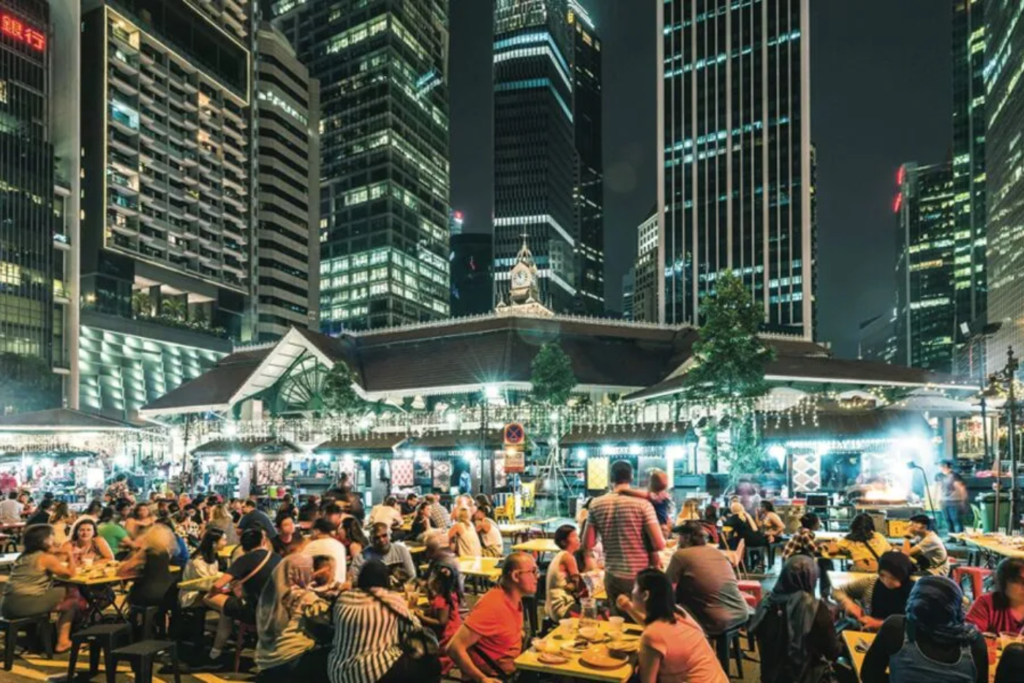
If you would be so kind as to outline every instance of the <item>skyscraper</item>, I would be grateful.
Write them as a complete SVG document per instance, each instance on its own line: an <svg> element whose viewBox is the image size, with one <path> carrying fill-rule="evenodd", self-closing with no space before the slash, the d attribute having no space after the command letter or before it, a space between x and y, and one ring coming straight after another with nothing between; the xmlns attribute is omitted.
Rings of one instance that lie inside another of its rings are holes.
<svg viewBox="0 0 1024 683"><path fill-rule="evenodd" d="M557 312L603 312L603 172L601 138L601 44L586 9L574 0L497 0L494 19L495 175L495 219L494 224L495 280L500 295L506 289L525 235L538 271L541 299Z"/></svg>
<svg viewBox="0 0 1024 683"><path fill-rule="evenodd" d="M448 269L449 193L448 0L382 0L374 3L329 0L275 0L269 7L274 24L285 33L312 77L319 80L321 93L320 292L321 328L331 333L346 328L373 328L444 317L449 314L449 273Z"/></svg>
<svg viewBox="0 0 1024 683"><path fill-rule="evenodd" d="M460 233L451 235L449 262L451 277L450 309L453 318L485 314L493 311L495 306L491 268L493 258L492 235L485 233Z"/></svg>
<svg viewBox="0 0 1024 683"><path fill-rule="evenodd" d="M632 305L632 320L645 322L659 322L658 299L659 264L658 257L659 232L658 209L656 205L637 228L637 256L634 267L634 289Z"/></svg>
<svg viewBox="0 0 1024 683"><path fill-rule="evenodd" d="M257 78L254 96L257 121L257 228L253 274L256 315L256 335L259 340L278 339L293 326L318 329L319 283L319 87L296 57L286 38L268 23L262 23L257 34Z"/></svg>
<svg viewBox="0 0 1024 683"><path fill-rule="evenodd" d="M985 167L986 171L988 296L986 317L990 323L1001 323L1000 329L990 339L986 356L987 372L994 372L1005 364L1007 347L1012 345L1018 355L1024 352L1024 329L1019 323L1024 304L1024 236L1019 227L1024 223L1024 186L1021 182L1021 117L1024 110L1024 80L1020 76L1024 68L1024 4L1017 2L989 2L985 8L986 56L985 78L986 102Z"/></svg>
<svg viewBox="0 0 1024 683"><path fill-rule="evenodd" d="M814 257L810 106L809 0L766 0L754 3L712 0L698 4L689 0L657 0L659 22L659 125L663 156L659 169L659 202L661 221L659 297L665 322L699 324L701 299L714 292L717 274L729 268L741 277L763 310L766 330L813 337Z"/></svg>
<svg viewBox="0 0 1024 683"><path fill-rule="evenodd" d="M72 91L77 60L77 7L68 0L50 3L45 0L0 0L0 109L5 123L0 131L0 353L5 359L3 365L29 363L23 371L35 373L44 368L69 379L64 388L66 397L75 389L69 346L76 336L67 331L78 323L72 278L76 267L77 212L69 213L78 190L77 165L78 138ZM33 406L59 407L61 401L60 382L54 380L52 390L38 396Z"/></svg>
<svg viewBox="0 0 1024 683"><path fill-rule="evenodd" d="M958 339L963 342L962 325L975 325L985 317L987 288L986 275L986 229L985 133L986 123L985 60L988 41L985 26L985 0L955 0L953 8L953 182L955 225L955 299Z"/></svg>
<svg viewBox="0 0 1024 683"><path fill-rule="evenodd" d="M80 351L83 405L123 416L190 378L231 348L231 340L249 341L252 328L249 312L251 227L249 107L252 73L248 26L249 0L198 5L184 0L90 0L83 5L82 38L82 138L82 190L81 291L83 304Z"/></svg>
<svg viewBox="0 0 1024 683"><path fill-rule="evenodd" d="M573 113L577 158L576 185L576 217L578 225L577 268L578 309L588 314L599 315L605 311L604 284L604 225L603 172L602 61L601 40L597 35L594 23L584 7L576 0L569 0L568 20L570 24L572 45Z"/></svg>
<svg viewBox="0 0 1024 683"><path fill-rule="evenodd" d="M948 373L953 371L954 345L956 324L954 268L955 250L953 236L955 232L954 197L951 163L922 166L912 163L902 165L898 174L899 191L893 208L898 217L896 334L898 363Z"/></svg>

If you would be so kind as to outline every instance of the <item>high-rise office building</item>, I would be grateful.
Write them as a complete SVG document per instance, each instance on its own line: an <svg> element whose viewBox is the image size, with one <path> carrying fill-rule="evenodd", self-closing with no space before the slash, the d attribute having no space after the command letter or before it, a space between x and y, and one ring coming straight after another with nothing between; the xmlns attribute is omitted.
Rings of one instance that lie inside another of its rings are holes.
<svg viewBox="0 0 1024 683"><path fill-rule="evenodd" d="M955 229L955 273L957 336L959 342L966 342L964 330L979 327L985 318L987 286L986 273L986 177L985 159L986 97L984 77L988 39L985 27L985 3L992 0L953 0L953 178Z"/></svg>
<svg viewBox="0 0 1024 683"><path fill-rule="evenodd" d="M953 371L954 346L956 323L955 316L954 257L955 249L953 237L955 231L954 196L951 163L922 166L912 163L901 165L898 175L899 191L895 199L894 210L898 218L897 247L897 311L896 330L898 363L948 373Z"/></svg>
<svg viewBox="0 0 1024 683"><path fill-rule="evenodd" d="M636 278L635 267L630 267L622 277L621 292L622 290L622 318L625 320L634 320L634 301Z"/></svg>
<svg viewBox="0 0 1024 683"><path fill-rule="evenodd" d="M895 309L887 313L875 316L862 322L859 326L858 349L858 359L867 360L888 363L895 363L897 356L896 321L896 313Z"/></svg>
<svg viewBox="0 0 1024 683"><path fill-rule="evenodd" d="M635 279L632 306L632 320L645 322L658 322L659 318L658 296L659 266L658 254L659 236L659 209L656 205L637 229L637 237L638 243L637 256L633 270Z"/></svg>
<svg viewBox="0 0 1024 683"><path fill-rule="evenodd" d="M1021 182L1021 118L1024 113L1024 80L1020 76L1024 68L1024 4L1015 2L987 2L985 8L986 56L985 79L985 113L987 122L985 136L987 268L987 321L1000 324L999 330L989 338L986 364L988 374L1005 366L1007 346L1012 346L1018 355L1024 351L1024 331L1018 321L1024 306L1024 235L1019 228L1024 222L1024 186Z"/></svg>
<svg viewBox="0 0 1024 683"><path fill-rule="evenodd" d="M765 0L758 2L658 0L659 126L663 157L659 166L659 204L663 223L659 259L664 277L658 281L664 322L699 324L701 299L714 292L717 275L728 268L740 276L764 311L765 330L813 337L814 245L811 189L812 183L810 97L809 0Z"/></svg>
<svg viewBox="0 0 1024 683"><path fill-rule="evenodd" d="M491 266L493 258L492 235L484 233L462 233L451 235L449 262L451 276L450 309L453 318L490 313L495 307Z"/></svg>
<svg viewBox="0 0 1024 683"><path fill-rule="evenodd" d="M382 0L374 3L329 0L276 0L268 7L275 26L282 30L321 87L320 327L330 333L346 328L373 328L445 317L449 314L448 232L449 200L448 0Z"/></svg>
<svg viewBox="0 0 1024 683"><path fill-rule="evenodd" d="M319 287L319 84L309 78L308 70L299 62L286 38L268 23L262 23L257 31L255 104L257 164L256 179L257 222L253 280L257 340L280 339L292 326L318 329Z"/></svg>
<svg viewBox="0 0 1024 683"><path fill-rule="evenodd" d="M587 10L575 0L497 0L494 17L495 179L494 238L496 287L502 292L507 286L525 235L536 264L542 301L556 312L603 312L603 171L601 137L601 44Z"/></svg>
<svg viewBox="0 0 1024 683"><path fill-rule="evenodd" d="M78 193L77 121L71 114L74 108L78 11L72 0L0 0L0 110L4 123L0 135L0 354L17 360L30 357L51 368L64 382L53 380L51 393L39 396L36 405L60 406L62 395L74 406L75 379L69 349L78 336L69 332L78 324L73 278L77 264L77 206L71 196Z"/></svg>
<svg viewBox="0 0 1024 683"><path fill-rule="evenodd" d="M569 0L568 20L570 25L572 46L573 114L577 159L576 183L577 257L577 285L578 309L587 314L599 315L605 312L604 283L604 183L602 134L603 130L602 103L602 46L593 21L584 7L576 0Z"/></svg>
<svg viewBox="0 0 1024 683"><path fill-rule="evenodd" d="M465 218L463 212L458 210L450 210L449 221L449 236L452 237L463 234Z"/></svg>
<svg viewBox="0 0 1024 683"><path fill-rule="evenodd" d="M184 0L89 0L83 4L82 43L82 93L82 193L81 290L83 303L80 351L83 405L125 415L190 378L231 348L231 340L249 341L253 333L249 306L252 211L250 195L250 94L252 77L248 0L228 0L200 5Z"/></svg>

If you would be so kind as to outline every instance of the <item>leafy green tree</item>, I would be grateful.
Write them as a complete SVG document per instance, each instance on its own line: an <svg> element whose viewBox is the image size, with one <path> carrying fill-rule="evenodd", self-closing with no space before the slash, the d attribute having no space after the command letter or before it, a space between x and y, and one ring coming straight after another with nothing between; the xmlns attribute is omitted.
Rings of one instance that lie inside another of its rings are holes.
<svg viewBox="0 0 1024 683"><path fill-rule="evenodd" d="M774 350L758 337L764 314L744 285L742 279L729 270L717 277L715 294L704 300L701 312L703 324L699 331L699 338L694 347L694 366L686 375L687 397L698 399L709 399L724 403L743 403L767 394L768 386L764 379L766 364L774 358Z"/></svg>
<svg viewBox="0 0 1024 683"><path fill-rule="evenodd" d="M686 373L685 398L713 405L728 419L730 447L720 452L732 475L757 473L764 462L764 453L754 419L754 406L757 399L769 391L765 377L766 366L774 357L774 350L758 336L764 317L763 309L756 303L740 277L727 270L715 280L716 293L704 300L701 312L703 323L694 347L694 366Z"/></svg>
<svg viewBox="0 0 1024 683"><path fill-rule="evenodd" d="M354 388L355 379L353 373L346 363L338 360L325 377L322 388L322 400L324 408L330 413L348 415L358 411L366 404Z"/></svg>
<svg viewBox="0 0 1024 683"><path fill-rule="evenodd" d="M543 345L533 360L531 366L531 374L532 396L536 401L551 406L561 406L566 404L577 383L572 367L570 359L556 342L549 342Z"/></svg>
<svg viewBox="0 0 1024 683"><path fill-rule="evenodd" d="M136 316L151 316L152 306L151 298L148 292L141 290L136 290L132 296L132 305L133 311Z"/></svg>
<svg viewBox="0 0 1024 683"><path fill-rule="evenodd" d="M176 320L185 320L187 313L187 305L183 299L179 298L169 298L163 300L161 306L163 313Z"/></svg>
<svg viewBox="0 0 1024 683"><path fill-rule="evenodd" d="M61 403L60 389L62 384L47 363L38 357L3 352L0 356L0 414L11 412L20 413L59 407Z"/></svg>

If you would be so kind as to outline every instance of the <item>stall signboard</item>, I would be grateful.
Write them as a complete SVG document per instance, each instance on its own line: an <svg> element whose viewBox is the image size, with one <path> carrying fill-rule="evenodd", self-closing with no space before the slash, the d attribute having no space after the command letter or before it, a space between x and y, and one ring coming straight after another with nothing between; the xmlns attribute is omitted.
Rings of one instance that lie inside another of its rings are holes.
<svg viewBox="0 0 1024 683"><path fill-rule="evenodd" d="M520 449L510 447L505 449L504 456L504 473L522 473L525 469L525 459L524 452Z"/></svg>

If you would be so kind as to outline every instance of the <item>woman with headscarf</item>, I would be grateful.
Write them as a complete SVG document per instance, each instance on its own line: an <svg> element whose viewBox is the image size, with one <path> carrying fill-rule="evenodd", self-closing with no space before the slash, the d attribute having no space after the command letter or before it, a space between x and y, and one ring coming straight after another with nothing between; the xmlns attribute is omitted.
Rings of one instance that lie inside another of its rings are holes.
<svg viewBox="0 0 1024 683"><path fill-rule="evenodd" d="M965 620L962 591L954 582L945 577L924 576L915 583L908 599L905 615L893 615L886 619L866 655L861 672L861 680L882 683L985 683L989 682L987 649L981 634Z"/></svg>
<svg viewBox="0 0 1024 683"><path fill-rule="evenodd" d="M878 572L856 580L833 592L834 599L852 618L857 619L865 630L878 631L885 619L895 614L904 614L912 586L911 576L916 567L910 558L899 552L886 552L881 555L878 561Z"/></svg>
<svg viewBox="0 0 1024 683"><path fill-rule="evenodd" d="M326 666L328 649L317 649L317 642L307 630L305 619L327 614L330 606L314 589L317 583L314 573L314 557L296 554L285 558L275 570L261 594L257 608L257 635L256 662L260 669L260 680L284 680L283 676L297 676L296 681L308 675L311 680L320 677Z"/></svg>
<svg viewBox="0 0 1024 683"><path fill-rule="evenodd" d="M761 683L819 683L827 668L827 662L835 661L841 653L840 646L828 607L813 595L818 578L815 559L804 555L795 555L785 562L774 590L759 605L750 626L758 642L758 649L762 656L761 669ZM865 677L864 681L874 681Z"/></svg>

